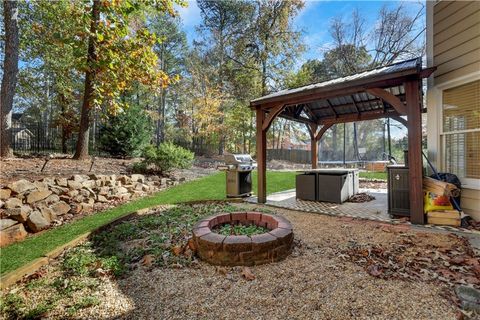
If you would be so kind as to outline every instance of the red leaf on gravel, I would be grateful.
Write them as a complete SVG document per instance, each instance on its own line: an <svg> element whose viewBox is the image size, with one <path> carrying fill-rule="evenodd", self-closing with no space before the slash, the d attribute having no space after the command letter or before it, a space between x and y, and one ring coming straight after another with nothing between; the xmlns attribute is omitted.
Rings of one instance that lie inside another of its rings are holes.
<svg viewBox="0 0 480 320"><path fill-rule="evenodd" d="M382 275L383 273L383 271L380 265L376 264L374 264L367 267L367 272L371 275L375 277L378 277Z"/></svg>
<svg viewBox="0 0 480 320"><path fill-rule="evenodd" d="M456 265L459 265L464 263L466 259L464 259L466 258L461 256L458 256L451 258L449 262Z"/></svg>
<svg viewBox="0 0 480 320"><path fill-rule="evenodd" d="M150 255L146 255L142 258L141 263L143 265L148 267L152 266L152 265L154 261L154 256L149 254Z"/></svg>
<svg viewBox="0 0 480 320"><path fill-rule="evenodd" d="M245 279L250 281L255 279L256 278L255 276L250 269L251 268L245 267L244 267L241 273L241 274Z"/></svg>
<svg viewBox="0 0 480 320"><path fill-rule="evenodd" d="M172 251L175 256L179 256L182 252L183 250L181 246L174 246L172 249Z"/></svg>

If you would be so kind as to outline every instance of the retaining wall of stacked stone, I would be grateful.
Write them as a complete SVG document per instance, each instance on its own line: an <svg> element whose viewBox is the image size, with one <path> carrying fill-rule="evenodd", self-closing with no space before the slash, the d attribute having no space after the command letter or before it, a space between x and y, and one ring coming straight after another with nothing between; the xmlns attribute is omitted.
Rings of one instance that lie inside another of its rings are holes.
<svg viewBox="0 0 480 320"><path fill-rule="evenodd" d="M145 176L140 174L124 175L102 175L93 174L89 175L74 175L69 178L45 178L39 181L18 180L0 189L0 247L25 238L29 233L35 233L63 223L82 213L88 213L106 208L116 203L125 201L154 192L179 182L168 178L161 178L157 176Z"/></svg>
<svg viewBox="0 0 480 320"><path fill-rule="evenodd" d="M197 252L201 259L215 265L233 266L242 265L247 266L258 265L278 261L283 259L290 254L293 243L293 228L289 221L281 216L268 214L257 212L235 212L215 215L200 221L195 225L193 232L193 238ZM233 235L225 236L211 231L215 226L226 224L256 225L267 228L269 232L261 234L249 236L241 235Z"/></svg>

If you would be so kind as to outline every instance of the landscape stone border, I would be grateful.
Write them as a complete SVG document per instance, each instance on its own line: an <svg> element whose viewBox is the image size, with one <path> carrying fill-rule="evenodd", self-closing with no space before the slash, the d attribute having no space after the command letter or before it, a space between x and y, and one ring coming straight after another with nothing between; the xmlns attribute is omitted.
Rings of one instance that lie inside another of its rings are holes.
<svg viewBox="0 0 480 320"><path fill-rule="evenodd" d="M282 260L290 254L293 244L294 235L291 223L285 218L281 216L251 211L253 212L241 212L223 213L217 214L199 221L194 227L193 232L193 240L196 247L197 253L201 259L214 265L233 266L250 266L264 264ZM269 229L271 231L265 233L251 236L241 235L233 235L225 236L212 231L213 227L229 223L230 224L255 225Z"/></svg>

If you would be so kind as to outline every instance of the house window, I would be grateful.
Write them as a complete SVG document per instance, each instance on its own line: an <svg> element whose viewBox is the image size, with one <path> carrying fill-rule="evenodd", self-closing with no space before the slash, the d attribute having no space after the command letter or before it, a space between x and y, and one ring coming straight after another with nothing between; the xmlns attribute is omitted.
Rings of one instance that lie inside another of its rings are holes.
<svg viewBox="0 0 480 320"><path fill-rule="evenodd" d="M443 91L443 120L443 130L442 137L444 160L444 168L446 172L454 173L462 179L480 179L480 79L460 86L449 89Z"/></svg>

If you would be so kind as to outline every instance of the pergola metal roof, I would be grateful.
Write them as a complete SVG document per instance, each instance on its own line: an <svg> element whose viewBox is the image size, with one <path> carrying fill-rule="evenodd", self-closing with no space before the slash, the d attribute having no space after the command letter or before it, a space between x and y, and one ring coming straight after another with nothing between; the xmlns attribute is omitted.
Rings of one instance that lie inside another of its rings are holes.
<svg viewBox="0 0 480 320"><path fill-rule="evenodd" d="M271 107L283 102L284 106L278 116L307 124L324 124L334 122L347 122L338 120L344 119L348 121L364 120L389 116L396 118L406 113L396 109L391 99L378 97L378 89L382 89L399 99L397 103L405 104L405 93L404 82L410 78L422 78L429 75L434 70L426 69L422 70L421 63L421 58L415 58L379 68L366 71L361 73L301 87L277 92L252 100L250 104L252 108L260 107L268 112Z"/></svg>

